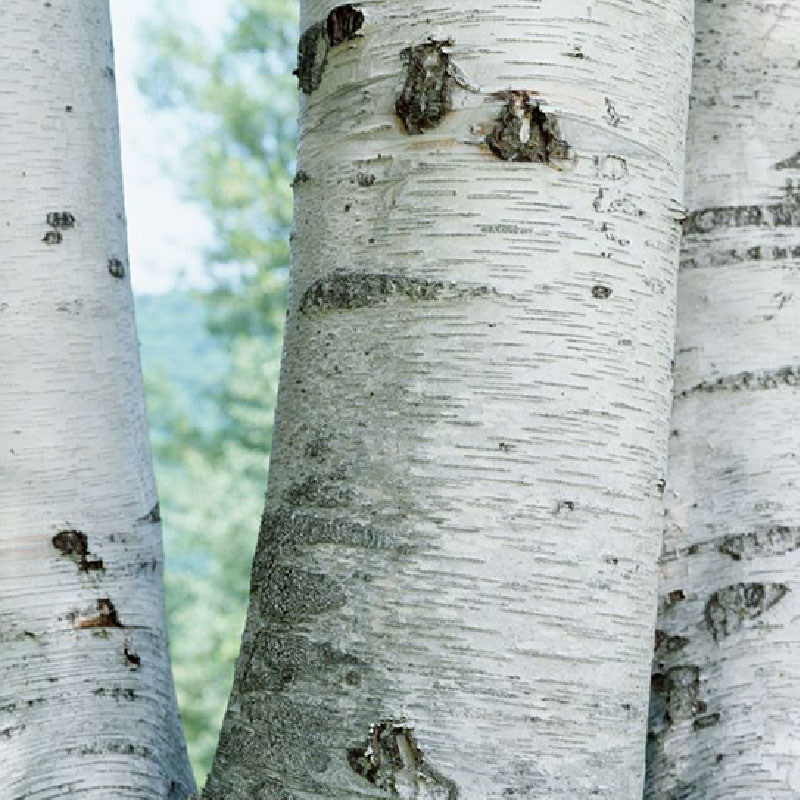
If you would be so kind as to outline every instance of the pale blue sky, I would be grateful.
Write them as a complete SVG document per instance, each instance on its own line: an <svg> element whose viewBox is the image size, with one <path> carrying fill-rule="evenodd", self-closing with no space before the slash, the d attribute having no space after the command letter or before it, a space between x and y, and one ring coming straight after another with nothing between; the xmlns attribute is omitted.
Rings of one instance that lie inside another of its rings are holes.
<svg viewBox="0 0 800 800"><path fill-rule="evenodd" d="M122 145L122 153L132 281L135 293L162 293L178 283L204 286L201 249L211 242L211 228L198 208L181 199L179 187L162 173L160 160L180 158L180 130L169 114L153 114L136 89L135 74L142 45L139 26L164 0L111 0ZM196 0L191 6L191 18L212 36L224 23L227 0Z"/></svg>

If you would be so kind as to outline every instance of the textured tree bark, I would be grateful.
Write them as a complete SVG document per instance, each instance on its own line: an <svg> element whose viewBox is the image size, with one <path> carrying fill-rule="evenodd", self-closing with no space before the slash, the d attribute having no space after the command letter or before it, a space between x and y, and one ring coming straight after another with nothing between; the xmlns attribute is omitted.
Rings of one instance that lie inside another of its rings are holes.
<svg viewBox="0 0 800 800"><path fill-rule="evenodd" d="M304 4L298 75L306 100L301 110L292 281L268 498L253 573L251 606L219 750L204 796L208 799L384 797L477 800L556 797L640 799L671 385L670 375L692 27L690 2L418 2L374 0L354 7L309 0Z"/></svg>
<svg viewBox="0 0 800 800"><path fill-rule="evenodd" d="M651 708L646 797L715 800L800 797L800 739L796 711L800 685L800 528L796 514L800 496L800 432L797 409L800 374L800 272L800 74L797 45L800 28L800 1L772 4L735 0L723 4L704 1L697 5L696 55L687 152L687 217L679 283L675 394L668 469L667 520Z"/></svg>
<svg viewBox="0 0 800 800"><path fill-rule="evenodd" d="M184 798L194 789L177 713L165 639L160 521L148 445L144 399L127 262L110 23L106 0L3 0L0 30L0 73L3 87L0 117L0 454L0 799L7 800L58 798Z"/></svg>

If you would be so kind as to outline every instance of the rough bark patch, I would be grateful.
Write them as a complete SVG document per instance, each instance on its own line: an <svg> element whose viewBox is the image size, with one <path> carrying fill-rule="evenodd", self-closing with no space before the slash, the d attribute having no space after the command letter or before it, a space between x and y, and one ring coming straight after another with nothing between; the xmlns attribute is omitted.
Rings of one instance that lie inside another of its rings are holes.
<svg viewBox="0 0 800 800"><path fill-rule="evenodd" d="M721 553L728 555L734 560L764 556L782 555L800 548L800 526L783 526L779 525L771 527L767 531L726 536L718 548Z"/></svg>
<svg viewBox="0 0 800 800"><path fill-rule="evenodd" d="M106 598L102 598L97 601L97 608L99 613L96 616L76 621L75 625L75 629L102 628L116 627L121 628L125 626L120 622L116 609L110 599Z"/></svg>
<svg viewBox="0 0 800 800"><path fill-rule="evenodd" d="M88 546L88 537L84 533L74 530L66 530L58 533L52 539L53 546L64 556L68 557L78 565L79 571L84 572L104 570L104 564L102 559L90 558Z"/></svg>
<svg viewBox="0 0 800 800"><path fill-rule="evenodd" d="M326 476L310 475L295 483L284 492L283 499L290 506L298 507L311 506L322 508L333 508L345 506L351 503L355 497L354 491L346 485L346 474L343 468L338 468Z"/></svg>
<svg viewBox="0 0 800 800"><path fill-rule="evenodd" d="M424 798L428 800L457 800L459 792L455 783L427 764L414 736L413 728L403 721L383 720L370 726L368 739L366 743L348 750L347 756L351 769L378 789L389 792L389 797L408 798Z"/></svg>
<svg viewBox="0 0 800 800"><path fill-rule="evenodd" d="M512 91L501 95L506 103L486 140L487 145L497 157L504 161L547 163L552 160L565 159L569 156L569 146L561 137L556 119L542 110L538 102L533 100L528 92Z"/></svg>
<svg viewBox="0 0 800 800"><path fill-rule="evenodd" d="M257 596L258 606L263 618L273 623L300 621L312 616L340 607L345 604L347 598L343 589L340 585L325 574L284 566L277 566L272 558L256 559L253 570L253 588Z"/></svg>
<svg viewBox="0 0 800 800"><path fill-rule="evenodd" d="M680 396L685 397L690 393L699 392L758 390L773 389L783 385L794 386L800 383L800 366L788 366L775 370L768 370L761 372L744 372L733 375L721 377L713 381L704 381L680 392Z"/></svg>
<svg viewBox="0 0 800 800"><path fill-rule="evenodd" d="M452 109L452 94L456 82L452 68L450 55L444 49L454 43L449 40L441 41L431 40L426 43L407 48L400 53L406 67L406 78L401 92L396 101L395 108L398 116L402 121L407 132L412 135L422 134L425 130L438 126L447 113Z"/></svg>
<svg viewBox="0 0 800 800"><path fill-rule="evenodd" d="M330 643L312 641L301 635L280 635L272 631L261 633L251 647L243 646L242 653L249 651L249 656L258 665L258 669L243 670L238 685L241 693L257 693L282 691L304 675L326 674L331 675L339 673L341 681L352 685L354 680L361 681L357 669L366 669L367 665L357 657L334 647Z"/></svg>
<svg viewBox="0 0 800 800"><path fill-rule="evenodd" d="M470 286L393 274L356 272L352 273L334 272L316 281L305 291L300 302L300 312L307 313L331 310L347 310L374 306L396 298L414 301L429 301L459 299L493 294L491 287L478 285Z"/></svg>
<svg viewBox="0 0 800 800"><path fill-rule="evenodd" d="M775 583L737 583L714 592L707 602L705 610L705 621L715 640L718 641L739 631L743 626L745 621L758 618L784 598L789 591L785 584Z"/></svg>
<svg viewBox="0 0 800 800"><path fill-rule="evenodd" d="M326 19L311 26L300 37L298 48L298 65L294 73L298 78L301 90L309 95L319 87L328 61L328 55L331 48L354 38L362 27L365 19L363 14L350 4L335 7L328 15Z"/></svg>

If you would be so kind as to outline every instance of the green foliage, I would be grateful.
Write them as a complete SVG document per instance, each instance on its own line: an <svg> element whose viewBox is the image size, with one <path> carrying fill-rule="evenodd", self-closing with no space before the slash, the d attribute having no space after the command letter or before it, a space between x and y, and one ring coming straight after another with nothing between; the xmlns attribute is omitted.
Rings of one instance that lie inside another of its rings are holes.
<svg viewBox="0 0 800 800"><path fill-rule="evenodd" d="M204 208L213 224L217 242L207 258L215 288L209 293L186 301L203 310L213 343L225 354L226 366L211 390L203 380L190 381L192 387L213 400L211 412L180 384L187 383L171 363L159 371L148 357L148 344L142 336L153 444L165 531L167 599L170 642L179 701L193 764L200 784L209 770L231 682L248 598L249 572L263 501L275 398L289 256L288 242L292 211L291 180L295 162L296 83L291 74L296 54L297 12L295 0L229 0L229 24L218 40L210 43L187 18L191 7L168 2L142 33L149 52L139 83L155 109L168 112L185 123L186 141L169 168L188 196ZM147 326L140 311L140 329Z"/></svg>

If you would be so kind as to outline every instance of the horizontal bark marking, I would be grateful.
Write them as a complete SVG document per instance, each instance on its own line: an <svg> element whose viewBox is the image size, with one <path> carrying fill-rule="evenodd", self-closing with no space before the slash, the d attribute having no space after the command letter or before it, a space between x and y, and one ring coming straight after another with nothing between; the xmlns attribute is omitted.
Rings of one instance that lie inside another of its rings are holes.
<svg viewBox="0 0 800 800"><path fill-rule="evenodd" d="M663 551L661 557L662 563L686 557L717 552L728 556L736 561L749 558L779 556L800 549L800 526L774 525L763 530L727 535L693 543L687 546Z"/></svg>
<svg viewBox="0 0 800 800"><path fill-rule="evenodd" d="M391 534L374 526L362 524L348 519L328 518L305 512L280 510L266 512L262 515L259 547L273 552L280 551L295 550L303 546L326 545L361 548L372 550L393 550L400 546L399 540Z"/></svg>
<svg viewBox="0 0 800 800"><path fill-rule="evenodd" d="M416 301L437 301L456 300L495 294L493 289L484 285L466 285L386 273L346 272L334 272L314 282L304 293L300 302L300 312L307 313L332 310L349 310L379 305L393 299Z"/></svg>
<svg viewBox="0 0 800 800"><path fill-rule="evenodd" d="M684 234L702 234L721 229L752 227L768 227L775 228L800 226L800 201L795 196L791 199L773 204L717 207L698 210L690 213L684 223Z"/></svg>
<svg viewBox="0 0 800 800"><path fill-rule="evenodd" d="M784 583L737 583L723 588L713 593L707 602L705 610L705 621L715 640L718 641L741 630L746 620L752 620L759 617L782 600L790 590Z"/></svg>
<svg viewBox="0 0 800 800"><path fill-rule="evenodd" d="M87 535L77 530L64 530L55 535L52 539L53 546L64 556L69 558L77 564L80 572L99 571L104 570L104 563L102 559L90 558Z"/></svg>
<svg viewBox="0 0 800 800"><path fill-rule="evenodd" d="M800 381L800 366L789 366L774 370L767 370L760 372L753 372L747 371L732 375L721 377L713 381L703 381L677 393L676 397L687 397L690 393L701 392L756 390L764 390L777 388L784 385L789 386L796 386Z"/></svg>
<svg viewBox="0 0 800 800"><path fill-rule="evenodd" d="M92 695L99 697L108 697L117 701L122 700L132 702L138 699L134 690L130 688L114 687L110 688L100 687L93 690Z"/></svg>
<svg viewBox="0 0 800 800"><path fill-rule="evenodd" d="M305 94L310 94L321 85L322 77L327 66L330 49L356 37L364 22L364 14L349 4L332 9L325 20L312 24L301 36L298 45L298 65L293 74L298 77L300 88Z"/></svg>
<svg viewBox="0 0 800 800"><path fill-rule="evenodd" d="M800 169L800 151L793 155L779 162L774 165L776 170L793 169Z"/></svg>
<svg viewBox="0 0 800 800"><path fill-rule="evenodd" d="M389 792L389 797L414 798L429 800L458 800L459 794L457 785L427 763L414 735L413 727L403 720L397 721L387 718L371 725L366 743L348 750L347 756L351 769L378 789Z"/></svg>
<svg viewBox="0 0 800 800"><path fill-rule="evenodd" d="M680 269L693 269L707 267L728 266L732 264L756 261L780 261L792 259L800 259L800 244L788 246L774 245L770 247L758 245L746 248L734 248L715 251L707 251L699 255L681 258Z"/></svg>
<svg viewBox="0 0 800 800"><path fill-rule="evenodd" d="M552 114L546 114L528 92L520 91L512 91L499 95L507 101L496 121L493 130L486 136L486 143L492 152L504 161L544 163L558 159L566 159L569 155L569 146L561 137L557 121Z"/></svg>
<svg viewBox="0 0 800 800"><path fill-rule="evenodd" d="M401 53L406 69L406 76L404 84L395 104L395 111L403 123L407 134L418 135L431 128L436 127L452 108L452 96L456 81L451 59L445 48L454 44L451 40L438 41L432 39L425 43L404 49Z"/></svg>
<svg viewBox="0 0 800 800"><path fill-rule="evenodd" d="M116 608L110 599L106 598L102 598L97 601L97 608L99 613L93 617L77 620L74 626L77 629L104 628L121 628L125 626L120 622Z"/></svg>
<svg viewBox="0 0 800 800"><path fill-rule="evenodd" d="M734 560L738 560L760 556L778 556L796 550L800 547L800 526L793 526L777 525L760 532L754 532L725 536L719 547L719 552L728 555Z"/></svg>

